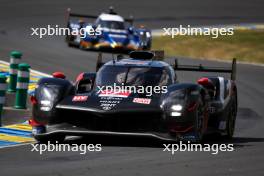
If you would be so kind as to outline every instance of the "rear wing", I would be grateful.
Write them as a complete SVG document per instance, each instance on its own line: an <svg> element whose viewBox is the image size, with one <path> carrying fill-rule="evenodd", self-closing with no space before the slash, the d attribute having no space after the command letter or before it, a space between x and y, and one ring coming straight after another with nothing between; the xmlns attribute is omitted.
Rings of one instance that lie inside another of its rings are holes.
<svg viewBox="0 0 264 176"><path fill-rule="evenodd" d="M90 18L95 19L99 16L93 15L82 14L76 13L72 13L70 8L68 8L67 11L67 19L69 20L70 17L74 17L85 18Z"/></svg>
<svg viewBox="0 0 264 176"><path fill-rule="evenodd" d="M232 63L231 67L206 67L200 64L201 65L179 65L177 59L175 59L174 64L173 66L175 71L189 71L206 72L211 72L226 73L230 73L231 75L231 80L235 80L236 78L236 58L234 58L232 62Z"/></svg>
<svg viewBox="0 0 264 176"><path fill-rule="evenodd" d="M82 14L76 13L72 13L70 8L67 9L66 18L66 19L68 23L71 17L82 18L97 19L99 15L92 15ZM130 23L132 26L134 21L134 20L133 16L130 16L130 18L124 18L124 21Z"/></svg>

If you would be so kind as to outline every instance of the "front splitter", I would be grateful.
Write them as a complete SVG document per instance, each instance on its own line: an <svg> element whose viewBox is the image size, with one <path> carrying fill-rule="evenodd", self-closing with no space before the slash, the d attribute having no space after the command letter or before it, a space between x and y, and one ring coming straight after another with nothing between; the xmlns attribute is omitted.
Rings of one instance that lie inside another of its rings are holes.
<svg viewBox="0 0 264 176"><path fill-rule="evenodd" d="M73 136L84 136L88 135L107 136L117 136L138 137L155 138L164 141L171 141L175 142L177 141L176 137L172 136L168 133L152 132L126 132L106 131L102 131L90 130L83 128L75 126L65 123L62 124L46 126L46 131L45 133L37 134L33 134L36 136L44 136L60 134L64 135Z"/></svg>

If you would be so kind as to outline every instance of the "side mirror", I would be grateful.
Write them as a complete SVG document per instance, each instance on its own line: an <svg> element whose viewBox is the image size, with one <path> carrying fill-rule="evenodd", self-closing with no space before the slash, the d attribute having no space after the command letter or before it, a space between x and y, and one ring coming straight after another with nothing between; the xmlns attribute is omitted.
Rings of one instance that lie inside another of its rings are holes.
<svg viewBox="0 0 264 176"><path fill-rule="evenodd" d="M129 27L128 30L128 31L131 35L133 32L133 27Z"/></svg>
<svg viewBox="0 0 264 176"><path fill-rule="evenodd" d="M96 74L94 73L81 73L77 78L75 85L76 89L76 93L86 93L90 92L93 88L95 80L95 79Z"/></svg>
<svg viewBox="0 0 264 176"><path fill-rule="evenodd" d="M77 88L77 93L86 93L91 91L93 86L93 84L92 80L88 79L83 79L85 80L82 80L78 83Z"/></svg>
<svg viewBox="0 0 264 176"><path fill-rule="evenodd" d="M120 54L119 55L118 54L116 58L118 62L120 59L121 61L124 57L124 56Z"/></svg>
<svg viewBox="0 0 264 176"><path fill-rule="evenodd" d="M92 27L95 31L98 26L94 24L93 23Z"/></svg>
<svg viewBox="0 0 264 176"><path fill-rule="evenodd" d="M65 79L66 77L64 73L62 72L55 72L51 75L55 78Z"/></svg>

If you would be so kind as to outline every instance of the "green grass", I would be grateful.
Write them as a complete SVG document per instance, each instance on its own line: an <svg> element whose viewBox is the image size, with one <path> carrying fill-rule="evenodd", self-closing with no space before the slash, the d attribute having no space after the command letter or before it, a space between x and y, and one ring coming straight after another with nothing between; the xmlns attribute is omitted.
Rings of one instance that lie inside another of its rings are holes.
<svg viewBox="0 0 264 176"><path fill-rule="evenodd" d="M170 36L153 37L153 50L165 50L165 56L181 56L197 58L210 59L214 59L231 60L232 58L236 58L240 61L253 62L260 63L264 63L264 31L248 30L235 30L233 36L220 36L216 39L212 38L209 36L176 36L172 39Z"/></svg>

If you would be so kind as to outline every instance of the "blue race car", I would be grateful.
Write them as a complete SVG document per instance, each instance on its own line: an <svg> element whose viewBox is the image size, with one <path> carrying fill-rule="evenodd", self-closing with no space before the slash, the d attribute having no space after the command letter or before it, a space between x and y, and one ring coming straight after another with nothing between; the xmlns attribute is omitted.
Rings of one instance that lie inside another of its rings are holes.
<svg viewBox="0 0 264 176"><path fill-rule="evenodd" d="M97 50L103 51L120 52L128 52L138 50L150 50L152 37L150 29L145 29L144 27L136 28L133 25L133 17L125 19L119 15L110 7L109 13L102 13L98 16L91 15L87 15L72 13L68 9L68 21L67 28L69 29L69 33L66 37L66 41L69 46L76 46L82 49ZM95 19L95 23L90 23L83 20L84 19Z"/></svg>

